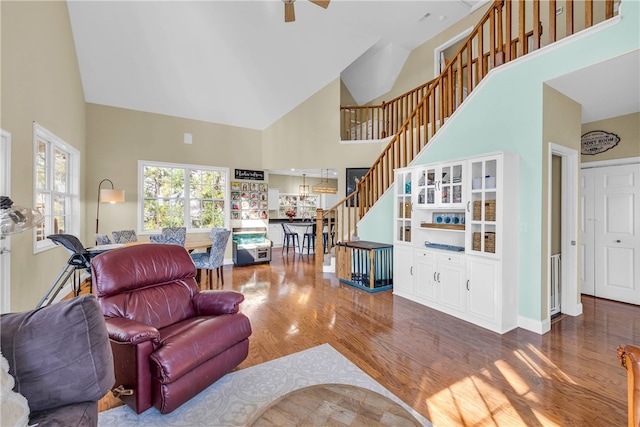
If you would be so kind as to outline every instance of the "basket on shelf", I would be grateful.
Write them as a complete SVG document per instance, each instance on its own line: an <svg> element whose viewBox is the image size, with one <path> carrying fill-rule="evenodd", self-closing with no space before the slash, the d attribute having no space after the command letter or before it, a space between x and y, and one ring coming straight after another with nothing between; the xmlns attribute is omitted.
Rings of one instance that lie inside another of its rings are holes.
<svg viewBox="0 0 640 427"><path fill-rule="evenodd" d="M495 232L486 232L484 238L484 252L489 253L495 253ZM481 251L481 232L474 232L472 242L472 249L475 251Z"/></svg>
<svg viewBox="0 0 640 427"><path fill-rule="evenodd" d="M485 234L485 252L490 253L495 253L495 233L493 232L488 232L486 233Z"/></svg>
<svg viewBox="0 0 640 427"><path fill-rule="evenodd" d="M486 200L485 203L485 221L495 221L496 219L496 201L494 200Z"/></svg>
<svg viewBox="0 0 640 427"><path fill-rule="evenodd" d="M481 249L481 242L480 233L478 232L474 232L473 234L472 249L475 251L480 251Z"/></svg>
<svg viewBox="0 0 640 427"><path fill-rule="evenodd" d="M406 242L410 242L411 240L411 227L409 226L405 227L404 228L404 241Z"/></svg>
<svg viewBox="0 0 640 427"><path fill-rule="evenodd" d="M496 221L496 200L487 200L484 202L485 216L484 221ZM481 211L482 201L474 201L473 206L473 220L478 221L482 219L481 215Z"/></svg>

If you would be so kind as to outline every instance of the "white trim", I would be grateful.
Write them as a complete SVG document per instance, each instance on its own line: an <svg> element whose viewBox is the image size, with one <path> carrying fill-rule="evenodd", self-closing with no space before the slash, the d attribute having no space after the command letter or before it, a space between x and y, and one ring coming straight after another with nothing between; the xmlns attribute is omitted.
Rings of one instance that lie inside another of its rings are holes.
<svg viewBox="0 0 640 427"><path fill-rule="evenodd" d="M550 321L548 318L543 320L536 320L521 316L518 316L518 327L541 335L546 333L550 331Z"/></svg>
<svg viewBox="0 0 640 427"><path fill-rule="evenodd" d="M547 253L551 255L551 229L550 225L552 220L552 156L556 155L562 158L561 191L561 204L562 208L561 221L561 239L562 267L561 281L562 285L561 294L561 312L568 315L575 316L582 314L582 306L580 302L580 293L578 281L578 252L579 220L578 203L579 181L578 152L567 147L549 142L548 147L548 153L547 218L548 222L547 233ZM551 264L547 262L546 280L547 304L545 314L549 315L550 310L551 292L549 279L551 272Z"/></svg>
<svg viewBox="0 0 640 427"><path fill-rule="evenodd" d="M224 201L224 227L228 229L231 220L230 215L230 193L231 181L235 181L230 174L230 168L206 165L187 164L139 160L138 161L138 181L137 185L138 195L136 216L137 220L137 235L148 235L157 234L158 230L144 230L143 218L144 200L144 191L143 187L144 179L144 174L143 170L145 166L152 166L172 168L177 168L192 169L223 172L226 173L226 183ZM204 228L200 229L189 228L189 224L184 224L187 228L187 232L198 233L204 232L209 229ZM185 217L188 211L188 206L185 206Z"/></svg>
<svg viewBox="0 0 640 427"><path fill-rule="evenodd" d="M604 167L625 165L632 164L640 163L640 157L627 157L629 158L624 158L607 160L591 162L581 162L581 169L586 169Z"/></svg>
<svg viewBox="0 0 640 427"><path fill-rule="evenodd" d="M0 249L10 251L0 256L0 313L6 313L10 311L11 307L11 236L7 236L0 240ZM11 188L11 133L0 128L0 158L3 162L0 165L0 172L2 176L0 179L0 195L7 196L11 196L10 192Z"/></svg>
<svg viewBox="0 0 640 427"><path fill-rule="evenodd" d="M39 193L37 186L38 179L35 161L38 151L38 143L40 139L47 142L47 158L52 160L53 156L52 149L56 149L68 155L67 180L67 190L64 194L69 195L69 211L66 218L64 233L78 236L80 233L80 161L80 152L75 148L50 131L34 121L33 126L33 188L33 206L37 208L37 197ZM37 241L37 226L32 231L33 238L33 253L36 254L57 246L54 242L48 239ZM47 179L49 183L46 187L47 194L53 194L53 177L54 169L49 159L46 166ZM52 212L43 212L45 219L45 232L53 232L51 225L46 223L52 216ZM51 199L48 208L51 209L53 203Z"/></svg>

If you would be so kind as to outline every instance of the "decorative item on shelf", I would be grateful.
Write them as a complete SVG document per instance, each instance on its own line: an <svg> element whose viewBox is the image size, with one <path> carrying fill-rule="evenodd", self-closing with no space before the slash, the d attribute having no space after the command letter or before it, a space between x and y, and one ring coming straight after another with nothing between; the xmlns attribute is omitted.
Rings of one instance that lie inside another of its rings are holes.
<svg viewBox="0 0 640 427"><path fill-rule="evenodd" d="M303 180L303 184L301 185L299 185L299 196L302 197L308 197L309 195L309 185L306 184L306 174L302 174Z"/></svg>
<svg viewBox="0 0 640 427"><path fill-rule="evenodd" d="M99 183L98 190L97 208L96 219L96 229L95 233L98 234L99 232L99 213L100 203L121 203L125 201L125 190L115 189L112 181L108 179L104 179ZM101 187L106 181L111 185L111 189L102 189Z"/></svg>
<svg viewBox="0 0 640 427"><path fill-rule="evenodd" d="M13 206L13 202L8 196L0 196L0 239L2 239L6 236L22 232L41 224L45 220L40 211L20 206Z"/></svg>
<svg viewBox="0 0 640 427"><path fill-rule="evenodd" d="M290 223L291 222L293 221L293 217L295 217L297 213L294 209L287 209L285 212L285 214L288 218Z"/></svg>

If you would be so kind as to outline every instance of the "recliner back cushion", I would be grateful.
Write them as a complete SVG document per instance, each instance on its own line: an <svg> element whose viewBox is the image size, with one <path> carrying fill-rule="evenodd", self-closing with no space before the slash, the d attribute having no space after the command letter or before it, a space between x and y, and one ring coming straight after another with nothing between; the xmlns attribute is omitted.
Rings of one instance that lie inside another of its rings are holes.
<svg viewBox="0 0 640 427"><path fill-rule="evenodd" d="M192 303L193 296L199 291L195 278L196 269L190 256L184 248L176 245L150 244L142 244L110 251L92 258L92 278L104 316L129 318L157 328L164 327L195 315L195 310Z"/></svg>
<svg viewBox="0 0 640 427"><path fill-rule="evenodd" d="M40 411L74 403L88 401L98 401L115 383L113 359L105 321L94 295L84 295L79 297L63 301L40 309L17 313L11 313L0 315L0 331L2 352L9 362L11 375L15 378L15 390L26 397L32 412Z"/></svg>

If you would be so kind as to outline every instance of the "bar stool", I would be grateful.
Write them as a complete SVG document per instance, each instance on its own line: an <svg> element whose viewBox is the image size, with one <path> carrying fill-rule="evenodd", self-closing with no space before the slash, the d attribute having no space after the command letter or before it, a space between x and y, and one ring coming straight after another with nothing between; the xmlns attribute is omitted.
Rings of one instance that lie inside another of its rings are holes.
<svg viewBox="0 0 640 427"><path fill-rule="evenodd" d="M307 250L307 254L309 254L312 247L315 253L316 226L317 227L315 223L311 225L311 232L307 231L305 233L304 232L302 245L301 252L303 252L306 244ZM306 230L309 230L308 226Z"/></svg>
<svg viewBox="0 0 640 427"><path fill-rule="evenodd" d="M282 222L283 233L284 231L283 240L283 247L282 251L284 252L285 246L288 254L290 244L294 246L294 253L295 251L295 247L300 245L298 233L291 230L291 228L286 224Z"/></svg>

